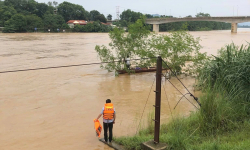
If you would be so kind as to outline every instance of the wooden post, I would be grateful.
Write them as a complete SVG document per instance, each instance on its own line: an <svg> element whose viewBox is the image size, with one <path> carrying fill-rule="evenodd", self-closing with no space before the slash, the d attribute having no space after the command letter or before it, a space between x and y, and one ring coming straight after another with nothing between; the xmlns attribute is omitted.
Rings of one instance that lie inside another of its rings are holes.
<svg viewBox="0 0 250 150"><path fill-rule="evenodd" d="M156 79L156 89L155 94L156 92L155 106L154 104L155 108L155 126L154 139L154 143L157 144L159 143L159 139L160 125L160 116L161 100L161 84L162 68L162 58L159 56L157 60L157 64Z"/></svg>

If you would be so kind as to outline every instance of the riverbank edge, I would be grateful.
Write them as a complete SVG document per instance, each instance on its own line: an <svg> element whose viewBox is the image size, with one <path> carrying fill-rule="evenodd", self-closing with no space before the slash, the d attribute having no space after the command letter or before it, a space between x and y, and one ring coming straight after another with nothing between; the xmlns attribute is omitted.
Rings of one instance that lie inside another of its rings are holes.
<svg viewBox="0 0 250 150"><path fill-rule="evenodd" d="M202 149L211 150L217 149L224 150L232 149L243 150L250 148L250 134L248 134L250 131L250 118L238 121L234 121L229 124L219 127L215 128L216 132L205 131L205 133L200 132L202 124L201 115L201 109L191 113L189 117L184 117L176 116L168 123L161 125L160 134L160 142L168 144L167 150L174 149L187 149L198 150ZM154 139L154 125L151 120L153 115L149 115L148 120L151 124L147 127L139 131L139 134L132 136L115 137L114 140L117 143L124 146L127 149L142 149L141 144L147 141ZM216 102L214 103L225 103L223 105L227 107L228 103L224 101L225 99L222 94L221 98L219 95L219 98L213 97ZM203 104L206 99L211 95L213 91L209 91L204 93L203 93L200 99ZM227 129L223 129L223 126L228 126Z"/></svg>

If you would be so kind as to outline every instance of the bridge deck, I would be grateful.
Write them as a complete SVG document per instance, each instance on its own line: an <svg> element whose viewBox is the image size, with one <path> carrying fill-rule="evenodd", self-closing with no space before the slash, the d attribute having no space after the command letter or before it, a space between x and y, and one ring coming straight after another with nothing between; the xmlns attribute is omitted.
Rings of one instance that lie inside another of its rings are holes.
<svg viewBox="0 0 250 150"><path fill-rule="evenodd" d="M233 17L193 17L177 18L156 18L146 19L146 23L149 24L161 24L174 22L191 21L213 21L220 22L237 23L246 22L250 22L250 16L237 16Z"/></svg>

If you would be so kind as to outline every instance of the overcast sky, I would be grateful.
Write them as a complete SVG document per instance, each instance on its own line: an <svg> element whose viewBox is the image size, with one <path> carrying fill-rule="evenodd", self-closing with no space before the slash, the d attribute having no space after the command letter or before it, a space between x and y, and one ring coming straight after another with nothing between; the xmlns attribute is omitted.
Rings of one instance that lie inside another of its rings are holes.
<svg viewBox="0 0 250 150"><path fill-rule="evenodd" d="M97 10L102 13L106 16L110 13L113 17L113 19L116 19L116 9L118 5L120 14L123 10L129 9L146 14L154 14L167 15L171 15L175 17L184 17L190 15L194 16L196 13L201 12L208 13L212 16L250 16L250 0L71 0L67 2L81 5L88 11ZM54 1L52 0L35 0L38 2L43 2L47 3L49 1ZM54 0L60 3L66 0Z"/></svg>
<svg viewBox="0 0 250 150"><path fill-rule="evenodd" d="M168 15L172 15L176 17L190 15L194 16L197 12L201 12L208 13L212 16L237 16L237 12L239 16L250 16L250 0L71 0L67 2L82 5L87 11L96 10L105 15L110 14L114 17L116 16L116 6L119 6L120 13L126 9L130 9L134 11L138 11L144 13L153 14ZM44 2L53 1L53 0L35 0L39 2ZM61 3L66 0L54 0Z"/></svg>

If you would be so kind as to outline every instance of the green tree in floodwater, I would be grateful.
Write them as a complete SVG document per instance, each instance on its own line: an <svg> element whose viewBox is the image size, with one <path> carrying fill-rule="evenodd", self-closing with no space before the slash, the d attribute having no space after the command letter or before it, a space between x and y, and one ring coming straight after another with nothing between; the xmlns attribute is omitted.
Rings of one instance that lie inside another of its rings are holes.
<svg viewBox="0 0 250 150"><path fill-rule="evenodd" d="M114 30L109 33L109 36L112 41L109 45L111 49L103 45L101 46L97 45L95 48L98 54L101 61L104 62L111 62L106 64L101 65L101 68L103 68L109 71L115 71L125 69L129 71L125 66L126 66L125 61L127 57L132 58L136 58L139 56L137 52L139 52L137 50L142 48L146 45L147 45L148 40L145 39L147 39L150 32L147 27L144 23L144 19L138 19L135 24L131 24L129 27L128 33L125 33L124 29L114 28ZM115 63L116 60L119 60L120 62ZM117 71L116 74L117 76Z"/></svg>
<svg viewBox="0 0 250 150"><path fill-rule="evenodd" d="M104 62L109 62L111 63L102 64L100 67L109 71L116 71L117 76L117 70L121 70L123 69L129 72L131 71L127 69L125 62L127 57L131 59L140 58L150 58L160 56L166 61L173 71L178 72L184 71L189 74L193 74L195 69L199 67L203 64L203 60L206 59L206 53L200 53L199 51L201 47L199 43L199 38L195 38L191 35L184 31L172 32L168 35L164 35L152 33L150 34L149 27L144 24L145 18L137 19L136 23L132 24L128 27L128 33L125 33L123 29L115 28L109 35L112 42L109 45L111 49L105 46L101 46L97 45L95 48L101 61ZM134 62L133 66L145 67L156 66L156 59L154 58L152 59L143 59L139 61ZM187 69L183 70L181 69L185 66L187 61L190 62ZM184 24L182 28L186 29L188 25ZM118 60L120 62L114 62Z"/></svg>

